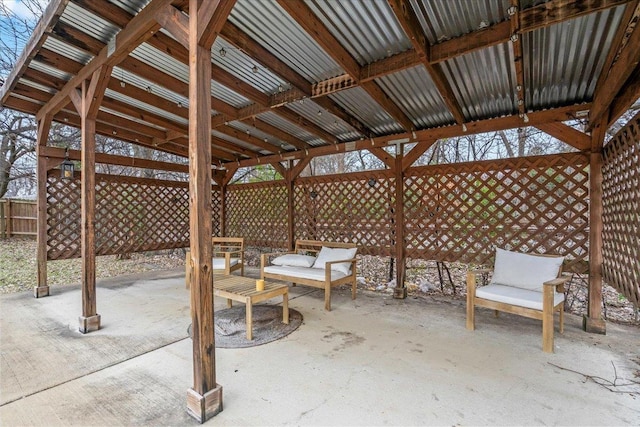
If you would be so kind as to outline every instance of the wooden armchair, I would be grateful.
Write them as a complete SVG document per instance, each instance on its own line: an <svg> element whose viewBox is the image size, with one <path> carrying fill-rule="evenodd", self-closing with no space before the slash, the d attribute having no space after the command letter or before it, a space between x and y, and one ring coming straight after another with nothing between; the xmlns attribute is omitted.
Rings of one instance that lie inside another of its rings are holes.
<svg viewBox="0 0 640 427"><path fill-rule="evenodd" d="M553 352L554 344L554 313L559 311L559 332L563 333L564 307L564 284L569 280L569 276L561 276L564 257L541 255L531 255L507 251L497 248L495 264L492 279L489 285L477 287L476 277L480 274L487 274L493 270L487 269L474 270L467 273L467 312L466 327L470 330L475 330L475 306L494 309L496 315L501 311L536 319L542 320L542 346L544 352Z"/></svg>
<svg viewBox="0 0 640 427"><path fill-rule="evenodd" d="M212 237L212 243L213 249L212 268L213 272L228 275L237 270L240 270L240 275L244 276L244 237ZM186 251L186 268L185 275L186 287L189 288L190 284L191 269L190 260L190 251Z"/></svg>

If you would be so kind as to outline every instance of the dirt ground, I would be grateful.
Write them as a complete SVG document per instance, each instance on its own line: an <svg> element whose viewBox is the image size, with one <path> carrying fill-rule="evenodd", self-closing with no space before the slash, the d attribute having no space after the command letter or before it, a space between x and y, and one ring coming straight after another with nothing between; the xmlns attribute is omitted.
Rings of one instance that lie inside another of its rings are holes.
<svg viewBox="0 0 640 427"><path fill-rule="evenodd" d="M464 299L466 294L465 276L468 266L457 263L449 263L439 268L435 261L410 260L407 267L406 282L409 296L447 296L454 299ZM36 242L32 239L13 238L0 241L0 294L31 290L36 282ZM163 270L184 267L185 249L177 249L134 254L125 259L118 259L114 256L103 256L96 259L97 279L156 270ZM396 282L390 279L390 259L385 257L363 256L358 266L359 271L358 287L384 293L392 293ZM626 324L640 325L637 311L627 299L610 286L605 285L603 292L603 313L606 320ZM48 285L53 286L61 286L77 284L81 282L81 264L79 258L69 260L53 261L48 263ZM565 311L580 315L586 314L587 296L587 276L575 274L568 287ZM246 252L246 263L250 266L259 267L259 253L272 250L269 248L249 248Z"/></svg>

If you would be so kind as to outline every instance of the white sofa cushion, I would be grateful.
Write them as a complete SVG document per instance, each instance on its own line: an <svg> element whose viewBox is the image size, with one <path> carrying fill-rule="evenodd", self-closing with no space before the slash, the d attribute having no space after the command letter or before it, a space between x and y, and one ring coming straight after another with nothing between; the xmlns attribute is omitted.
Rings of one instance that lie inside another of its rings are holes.
<svg viewBox="0 0 640 427"><path fill-rule="evenodd" d="M543 309L543 293L541 292L513 287L494 284L489 285L476 288L476 297L485 299L542 311ZM554 292L554 307L564 301L565 297L563 293Z"/></svg>
<svg viewBox="0 0 640 427"><path fill-rule="evenodd" d="M496 253L494 271L492 278L491 283L542 292L543 282L549 281L558 277L558 273L564 259L564 257L556 257L538 256L504 250L496 247Z"/></svg>
<svg viewBox="0 0 640 427"><path fill-rule="evenodd" d="M212 259L212 269L215 270L223 270L226 268L225 263L225 258L221 257L215 257L213 258ZM230 261L230 267L232 267L236 265L240 262L240 258L231 258Z"/></svg>
<svg viewBox="0 0 640 427"><path fill-rule="evenodd" d="M265 273L284 275L288 276L321 281L325 281L325 270L323 269L285 266L272 266L263 267ZM347 276L348 275L340 271L331 270L331 281L336 280Z"/></svg>
<svg viewBox="0 0 640 427"><path fill-rule="evenodd" d="M314 269L325 269L326 262L353 259L357 251L357 248L329 248L323 246L317 257L313 266ZM334 270L339 271L347 275L351 273L351 262L341 263L331 264L331 269Z"/></svg>
<svg viewBox="0 0 640 427"><path fill-rule="evenodd" d="M279 266L307 267L312 267L316 259L315 257L306 255L294 254L284 254L272 260L271 264Z"/></svg>

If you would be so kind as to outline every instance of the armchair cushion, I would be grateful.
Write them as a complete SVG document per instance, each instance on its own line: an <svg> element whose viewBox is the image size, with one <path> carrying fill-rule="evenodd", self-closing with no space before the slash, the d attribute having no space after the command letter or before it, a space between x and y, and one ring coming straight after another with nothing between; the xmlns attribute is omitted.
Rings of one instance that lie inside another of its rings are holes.
<svg viewBox="0 0 640 427"><path fill-rule="evenodd" d="M325 270L323 269L298 267L284 266L272 266L264 267L264 272L267 273L289 276L291 278L298 278L314 280L321 282L324 282L325 278ZM337 280L348 276L345 273L331 269L331 280Z"/></svg>
<svg viewBox="0 0 640 427"><path fill-rule="evenodd" d="M543 282L555 279L558 275L559 271L565 257L557 257L539 256L509 251L498 248L496 248L496 253L494 271L491 284L507 286L533 291L543 292Z"/></svg>
<svg viewBox="0 0 640 427"><path fill-rule="evenodd" d="M318 269L325 269L325 264L331 261L350 260L354 258L358 248L330 248L323 246L320 251L313 265L313 268ZM349 262L330 264L332 270L341 272L347 275L351 273L351 263Z"/></svg>
<svg viewBox="0 0 640 427"><path fill-rule="evenodd" d="M543 301L541 292L519 288L511 286L506 286L494 284L485 286L477 287L475 296L481 298L503 303L543 311ZM554 292L554 300L553 305L554 307L564 301L565 297L563 293Z"/></svg>
<svg viewBox="0 0 640 427"><path fill-rule="evenodd" d="M286 254L277 257L271 261L271 264L279 266L305 267L312 267L316 259L315 257L306 255L294 254Z"/></svg>

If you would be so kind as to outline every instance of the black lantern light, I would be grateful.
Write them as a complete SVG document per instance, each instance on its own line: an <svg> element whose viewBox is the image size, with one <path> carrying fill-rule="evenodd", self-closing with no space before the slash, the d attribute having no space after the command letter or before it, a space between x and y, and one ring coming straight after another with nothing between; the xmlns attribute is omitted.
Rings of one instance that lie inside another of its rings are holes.
<svg viewBox="0 0 640 427"><path fill-rule="evenodd" d="M74 163L69 160L68 153L68 148L66 148L65 151L65 158L63 162L61 164L61 178L66 179L71 179L73 178L74 170Z"/></svg>
<svg viewBox="0 0 640 427"><path fill-rule="evenodd" d="M313 189L310 193L310 197L313 199L315 199L317 197L318 193L314 190Z"/></svg>
<svg viewBox="0 0 640 427"><path fill-rule="evenodd" d="M368 181L368 185L373 188L374 187L376 186L377 182L374 178L370 178Z"/></svg>

